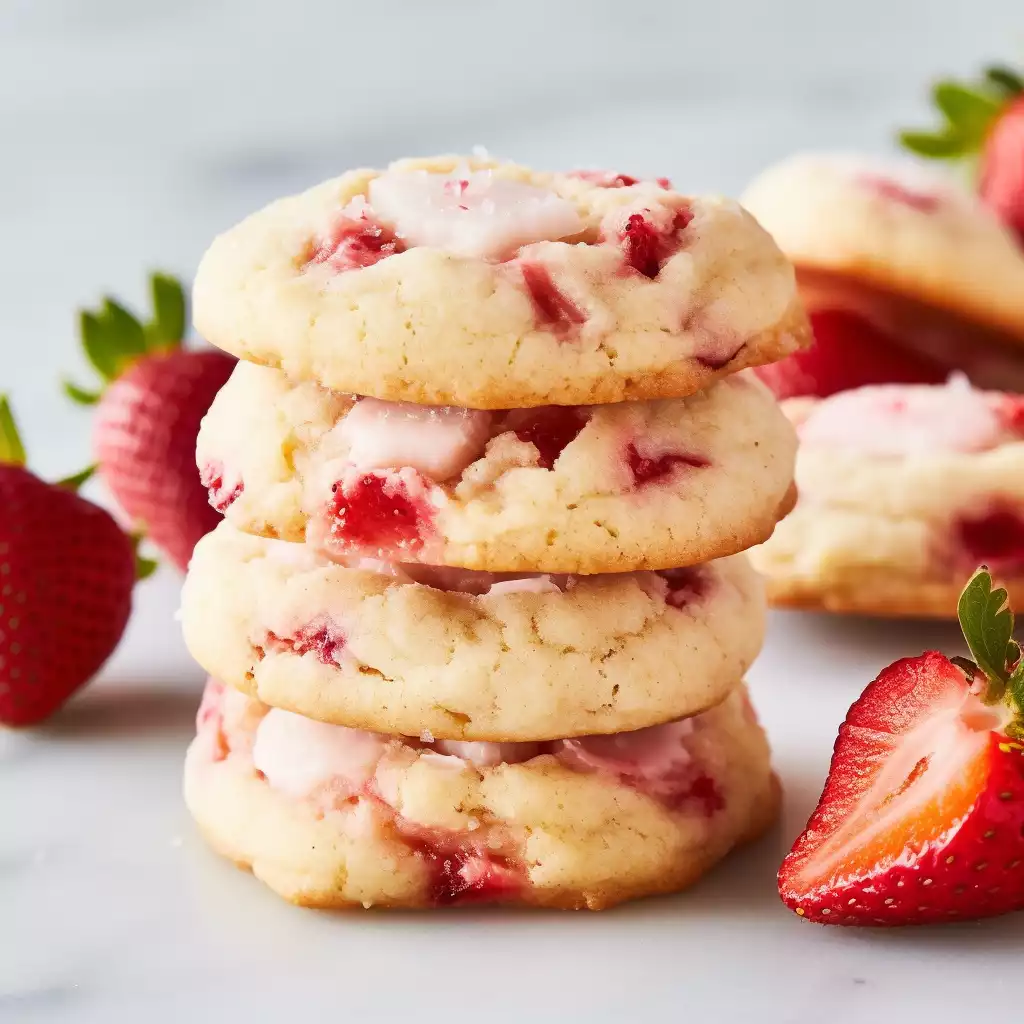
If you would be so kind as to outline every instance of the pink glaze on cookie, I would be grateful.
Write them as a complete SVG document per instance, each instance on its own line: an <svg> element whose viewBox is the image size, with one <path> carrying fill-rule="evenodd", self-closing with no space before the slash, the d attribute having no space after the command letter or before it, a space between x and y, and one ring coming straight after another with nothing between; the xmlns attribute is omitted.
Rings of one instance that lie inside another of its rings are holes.
<svg viewBox="0 0 1024 1024"><path fill-rule="evenodd" d="M580 169L567 172L568 177L578 179L600 188L617 188L628 187L639 184L644 180L629 175L621 174L606 170L586 170ZM672 190L671 181L665 177L657 177L652 181L663 189Z"/></svg>
<svg viewBox="0 0 1024 1024"><path fill-rule="evenodd" d="M955 380L944 386L876 385L838 393L816 404L798 427L801 444L846 448L881 457L908 457L939 453L971 453L989 450L1008 440L1005 422L991 396L973 389L965 382Z"/></svg>
<svg viewBox="0 0 1024 1024"><path fill-rule="evenodd" d="M222 463L218 461L210 461L205 464L200 473L200 483L209 491L209 502L215 509L223 514L228 508L244 491L244 485L241 479L226 479L227 474Z"/></svg>
<svg viewBox="0 0 1024 1024"><path fill-rule="evenodd" d="M547 267L540 263L535 262L520 261L519 264L524 284L534 309L534 314L538 327L549 330L560 337L566 337L587 320L586 313L557 287Z"/></svg>
<svg viewBox="0 0 1024 1024"><path fill-rule="evenodd" d="M338 431L349 447L349 462L359 470L409 467L431 480L440 482L457 476L481 455L490 436L492 416L488 412L452 407L434 407L361 398L339 424Z"/></svg>
<svg viewBox="0 0 1024 1024"><path fill-rule="evenodd" d="M369 267L388 257L405 251L405 244L377 220L365 201L356 199L352 201L342 212L328 233L313 244L305 263L306 267L322 264L337 272Z"/></svg>
<svg viewBox="0 0 1024 1024"><path fill-rule="evenodd" d="M396 557L421 551L432 530L433 508L429 501L429 484L412 468L397 470L363 472L353 469L333 485L333 496L328 508L328 525L323 542L331 554L363 553L373 552L381 557Z"/></svg>
<svg viewBox="0 0 1024 1024"><path fill-rule="evenodd" d="M521 247L534 242L560 239L580 233L585 225L575 205L550 190L499 176L488 170L472 172L468 170L447 175L425 171L392 171L373 180L369 187L370 201L383 219L392 225L397 236L413 246L431 246L465 257L503 260Z"/></svg>

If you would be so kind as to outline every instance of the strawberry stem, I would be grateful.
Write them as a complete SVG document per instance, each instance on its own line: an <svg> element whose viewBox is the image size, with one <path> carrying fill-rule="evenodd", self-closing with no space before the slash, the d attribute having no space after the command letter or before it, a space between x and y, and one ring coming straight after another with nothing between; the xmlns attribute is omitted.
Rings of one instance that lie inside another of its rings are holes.
<svg viewBox="0 0 1024 1024"><path fill-rule="evenodd" d="M23 445L6 395L0 394L0 463L22 466L26 464L26 453Z"/></svg>
<svg viewBox="0 0 1024 1024"><path fill-rule="evenodd" d="M72 490L76 491L88 480L93 476L98 467L94 464L89 466L77 473L61 479L56 482L56 485Z"/></svg>

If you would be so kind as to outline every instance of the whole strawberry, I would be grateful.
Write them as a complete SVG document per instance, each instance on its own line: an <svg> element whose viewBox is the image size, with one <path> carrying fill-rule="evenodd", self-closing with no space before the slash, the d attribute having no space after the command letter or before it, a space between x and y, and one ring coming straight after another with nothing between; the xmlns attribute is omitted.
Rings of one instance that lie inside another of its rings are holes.
<svg viewBox="0 0 1024 1024"><path fill-rule="evenodd" d="M933 98L944 118L944 125L936 132L903 132L900 140L908 149L922 156L937 159L977 161L977 188L979 196L1024 243L1024 79L1015 71L1000 67L987 68L981 83L967 85L952 81L942 81L934 87Z"/></svg>
<svg viewBox="0 0 1024 1024"><path fill-rule="evenodd" d="M24 467L24 451L6 400L0 396L0 723L13 726L32 725L47 717L96 673L117 646L129 618L136 567L135 545L107 512L74 493L75 479L64 484L47 484Z"/></svg>
<svg viewBox="0 0 1024 1024"><path fill-rule="evenodd" d="M210 505L195 464L195 446L201 420L235 365L235 359L219 351L182 348L186 322L186 300L180 284L168 276L154 273L151 280L155 317L145 325L109 297L98 311L81 313L81 334L86 356L104 381L104 388L95 394L67 383L66 392L77 401L98 405L92 441L99 473L120 506L141 532L182 570L187 566L196 542L217 525L221 517Z"/></svg>
<svg viewBox="0 0 1024 1024"><path fill-rule="evenodd" d="M852 706L838 736L826 785L814 814L778 872L781 897L798 915L821 924L884 926L938 923L1000 914L1024 908L1024 661L1013 637L1013 614L1005 605L1006 590L993 590L991 578L983 568L970 580L960 599L959 616L974 662L933 652L896 662L881 673Z"/></svg>

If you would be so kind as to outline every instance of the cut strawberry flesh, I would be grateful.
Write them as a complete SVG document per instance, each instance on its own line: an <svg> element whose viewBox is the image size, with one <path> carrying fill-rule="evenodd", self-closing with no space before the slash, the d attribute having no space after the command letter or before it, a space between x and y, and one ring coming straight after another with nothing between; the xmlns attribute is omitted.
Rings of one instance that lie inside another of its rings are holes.
<svg viewBox="0 0 1024 1024"><path fill-rule="evenodd" d="M1009 508L997 508L980 515L960 517L954 524L955 543L962 554L961 560L965 566L973 567L983 563L996 571L1005 572L1018 571L1024 568L1024 518L1019 511Z"/></svg>
<svg viewBox="0 0 1024 1024"><path fill-rule="evenodd" d="M680 467L697 468L706 468L712 464L705 457L691 453L671 452L650 456L641 455L634 442L629 442L625 448L624 458L632 478L633 485L639 487L666 478L672 474Z"/></svg>
<svg viewBox="0 0 1024 1024"><path fill-rule="evenodd" d="M302 655L312 652L323 665L340 665L341 655L345 645L345 635L333 620L326 616L318 617L286 635L279 635L269 630L261 646L267 651L286 652Z"/></svg>
<svg viewBox="0 0 1024 1024"><path fill-rule="evenodd" d="M405 470L400 473L381 471L356 474L354 478L335 483L329 509L328 546L384 556L389 554L408 555L421 550L430 530L431 509L426 498L427 489L418 474L411 470ZM411 494L410 481L416 492Z"/></svg>
<svg viewBox="0 0 1024 1024"><path fill-rule="evenodd" d="M341 216L327 236L318 241L307 258L306 265L325 264L335 271L341 272L368 267L405 250L405 244L385 227L371 219L365 209L359 216L352 216L346 213Z"/></svg>
<svg viewBox="0 0 1024 1024"><path fill-rule="evenodd" d="M581 432L589 419L589 412L578 407L549 406L509 413L507 423L520 441L531 444L537 449L540 465L546 469L551 469L554 463L564 450Z"/></svg>
<svg viewBox="0 0 1024 1024"><path fill-rule="evenodd" d="M688 207L676 211L670 224L667 228L655 223L652 219L640 213L630 215L619 237L626 265L649 279L656 279L665 261L677 252L682 245L681 234L693 219L693 213Z"/></svg>
<svg viewBox="0 0 1024 1024"><path fill-rule="evenodd" d="M904 659L887 668L869 687L850 711L840 731L828 780L816 812L780 871L780 890L789 904L814 920L840 912L839 907L858 905L872 892L871 883L899 865L914 865L915 859L949 840L986 788L992 730L1000 726L1000 716L971 694L963 672L937 651L915 658Z"/></svg>
<svg viewBox="0 0 1024 1024"><path fill-rule="evenodd" d="M774 364L759 367L754 371L779 399L801 396L827 397L840 391L881 383L942 383L948 375L948 368L926 356L901 347L898 340L884 333L865 318L851 311L840 309L820 309L809 314L815 340L811 347Z"/></svg>
<svg viewBox="0 0 1024 1024"><path fill-rule="evenodd" d="M212 507L223 514L227 509L244 491L244 485L242 481L225 483L223 465L218 462L208 462L203 468L200 474L200 480L202 484L209 491L209 501Z"/></svg>
<svg viewBox="0 0 1024 1024"><path fill-rule="evenodd" d="M554 282L548 269L540 263L520 263L523 280L533 306L535 318L540 327L547 329L560 336L567 335L587 320L586 313L558 288Z"/></svg>

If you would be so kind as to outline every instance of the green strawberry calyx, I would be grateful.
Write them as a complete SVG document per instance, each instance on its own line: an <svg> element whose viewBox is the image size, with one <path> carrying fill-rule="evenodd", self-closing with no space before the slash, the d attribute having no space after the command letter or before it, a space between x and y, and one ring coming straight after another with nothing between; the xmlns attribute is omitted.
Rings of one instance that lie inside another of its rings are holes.
<svg viewBox="0 0 1024 1024"><path fill-rule="evenodd" d="M7 396L0 394L0 464L19 466L24 466L26 462L26 454Z"/></svg>
<svg viewBox="0 0 1024 1024"><path fill-rule="evenodd" d="M970 579L961 594L958 605L958 616L964 636L974 660L962 658L951 659L967 673L968 681L973 682L978 675L983 675L986 682L985 688L979 695L985 704L1008 706L1014 716L1005 729L1006 733L1016 739L1024 738L1024 659L1020 645L1013 637L1014 615L1007 603L1007 591L1002 588L993 589L992 577L986 566L981 566Z"/></svg>
<svg viewBox="0 0 1024 1024"><path fill-rule="evenodd" d="M79 330L83 349L90 364L100 377L103 386L98 390L83 388L68 379L62 383L65 394L77 403L91 405L99 401L106 385L115 380L138 360L148 355L172 351L180 347L185 334L187 318L187 304L184 290L179 280L157 271L150 276L150 291L153 310L153 318L144 323L112 298L106 297L97 310L82 310L79 314Z"/></svg>
<svg viewBox="0 0 1024 1024"><path fill-rule="evenodd" d="M958 160L975 157L981 151L990 130L1009 102L1024 94L1024 73L1002 66L987 67L979 81L969 83L947 80L938 81L932 88L932 99L943 120L937 129L904 131L899 134L899 140L903 147L920 156L931 159Z"/></svg>

